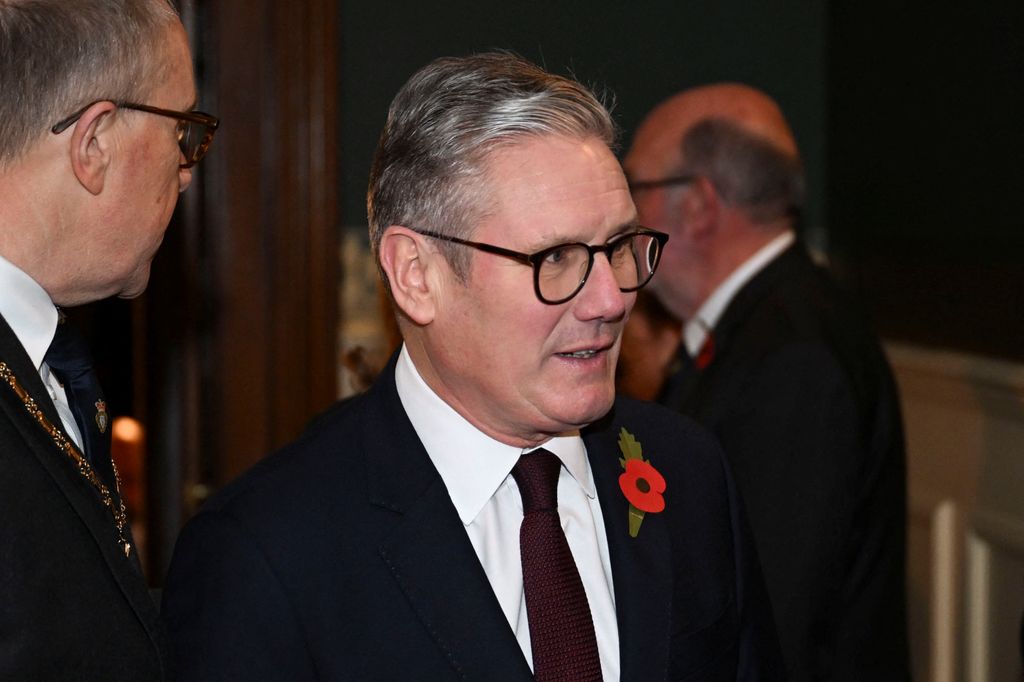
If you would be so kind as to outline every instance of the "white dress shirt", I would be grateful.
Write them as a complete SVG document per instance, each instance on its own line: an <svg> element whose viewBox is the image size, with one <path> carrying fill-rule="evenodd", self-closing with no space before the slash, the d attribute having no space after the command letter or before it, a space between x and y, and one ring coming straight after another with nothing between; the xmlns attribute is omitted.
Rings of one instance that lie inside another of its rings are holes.
<svg viewBox="0 0 1024 682"><path fill-rule="evenodd" d="M44 361L44 357L52 341L57 328L59 313L46 291L27 274L0 255L0 313L9 325L28 355L55 405L66 433L70 435L78 447L82 448L82 438L70 408L64 389Z"/></svg>
<svg viewBox="0 0 1024 682"><path fill-rule="evenodd" d="M773 239L757 251L726 278L705 301L693 316L683 324L683 340L691 357L697 357L710 331L714 328L729 304L742 287L792 244L795 240L795 233L790 229Z"/></svg>
<svg viewBox="0 0 1024 682"><path fill-rule="evenodd" d="M520 554L519 533L523 515L522 501L511 471L521 455L534 449L508 446L482 433L441 399L421 378L404 345L396 367L396 385L401 402L428 454L444 482L494 592L528 662L533 666ZM550 438L542 447L558 456L563 464L558 481L558 509L562 527L582 579L593 618L604 680L611 682L619 679L619 644L611 568L603 519L583 441L578 432Z"/></svg>

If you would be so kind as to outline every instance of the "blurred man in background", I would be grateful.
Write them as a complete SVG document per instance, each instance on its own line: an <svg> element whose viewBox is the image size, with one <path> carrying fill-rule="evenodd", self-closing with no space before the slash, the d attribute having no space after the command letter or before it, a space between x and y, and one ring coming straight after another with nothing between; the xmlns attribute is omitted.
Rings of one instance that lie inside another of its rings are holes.
<svg viewBox="0 0 1024 682"><path fill-rule="evenodd" d="M777 105L763 93L739 84L718 84L681 92L653 110L639 128L625 162L641 224L670 234L659 274L650 288L668 310L684 322L677 368L661 391L661 402L697 419L719 436L744 496L772 602L791 680L898 680L908 678L904 583L905 527L905 471L902 427L894 381L877 339L827 275L813 265L795 230L803 199L803 171L794 138Z"/></svg>

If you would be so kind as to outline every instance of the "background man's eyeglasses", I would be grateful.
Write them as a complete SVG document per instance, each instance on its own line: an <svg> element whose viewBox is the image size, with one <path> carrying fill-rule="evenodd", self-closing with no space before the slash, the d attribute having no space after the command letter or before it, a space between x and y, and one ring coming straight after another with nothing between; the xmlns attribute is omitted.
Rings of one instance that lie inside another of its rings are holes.
<svg viewBox="0 0 1024 682"><path fill-rule="evenodd" d="M682 175L653 180L643 181L629 181L628 185L631 192L667 186L681 185L693 183L699 177L695 175Z"/></svg>
<svg viewBox="0 0 1024 682"><path fill-rule="evenodd" d="M583 287L592 269L595 253L605 253L621 291L628 292L639 289L651 279L658 265L662 250L669 237L664 233L642 228L636 231L618 236L603 245L590 245L578 242L559 244L531 254L527 254L484 243L466 240L426 230L414 230L425 236L471 247L489 253L508 258L532 267L535 293L542 303L554 305L570 301Z"/></svg>
<svg viewBox="0 0 1024 682"><path fill-rule="evenodd" d="M142 104L112 101L119 108L130 109L175 119L178 121L177 132L177 140L185 161L179 165L183 169L192 167L205 155L212 141L215 132L219 125L219 118L199 111L185 112L163 109ZM97 102L92 102L54 125L51 129L52 133L59 134L75 123L89 107Z"/></svg>

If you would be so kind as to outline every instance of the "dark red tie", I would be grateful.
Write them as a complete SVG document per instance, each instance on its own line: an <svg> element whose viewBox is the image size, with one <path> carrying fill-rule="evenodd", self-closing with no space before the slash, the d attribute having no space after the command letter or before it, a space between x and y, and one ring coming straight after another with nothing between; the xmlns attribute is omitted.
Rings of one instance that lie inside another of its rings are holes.
<svg viewBox="0 0 1024 682"><path fill-rule="evenodd" d="M602 679L600 660L592 618L582 581L561 526L557 508L557 487L561 465L558 457L542 448L522 456L512 471L523 501L524 515L520 533L520 541L525 595L533 658L535 679L539 682L577 682L598 681Z"/></svg>

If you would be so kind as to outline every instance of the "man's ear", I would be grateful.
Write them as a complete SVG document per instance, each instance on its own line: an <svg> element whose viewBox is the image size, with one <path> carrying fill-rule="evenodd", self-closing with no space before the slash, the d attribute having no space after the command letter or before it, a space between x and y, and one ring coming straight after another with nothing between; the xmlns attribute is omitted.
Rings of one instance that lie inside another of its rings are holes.
<svg viewBox="0 0 1024 682"><path fill-rule="evenodd" d="M70 160L73 171L80 184L93 195L98 195L103 189L112 154L111 124L117 107L112 102L102 101L90 106L73 126L70 149Z"/></svg>
<svg viewBox="0 0 1024 682"><path fill-rule="evenodd" d="M681 211L691 239L700 240L709 237L716 227L721 201L716 189L709 179L698 176L691 186L684 191L681 203Z"/></svg>
<svg viewBox="0 0 1024 682"><path fill-rule="evenodd" d="M428 246L425 238L417 232L401 226L390 226L384 231L379 248L380 262L387 277L395 303L417 325L426 325L433 321L436 311L437 283L430 278L432 265L440 255L436 250Z"/></svg>

